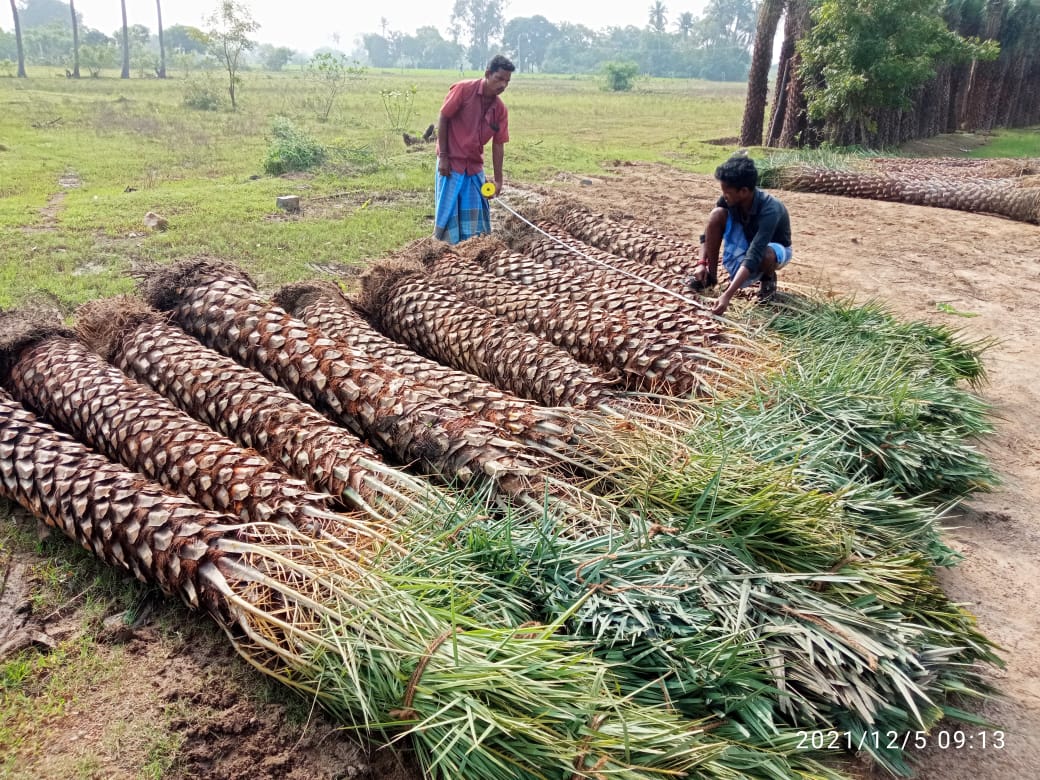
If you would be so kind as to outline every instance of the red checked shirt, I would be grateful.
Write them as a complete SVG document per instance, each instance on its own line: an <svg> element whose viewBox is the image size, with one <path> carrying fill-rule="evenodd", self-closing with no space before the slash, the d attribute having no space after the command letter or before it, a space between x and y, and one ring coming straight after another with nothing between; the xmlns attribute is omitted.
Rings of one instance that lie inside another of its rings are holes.
<svg viewBox="0 0 1040 780"><path fill-rule="evenodd" d="M452 85L441 108L441 114L448 119L448 138L449 160L452 171L472 175L483 170L483 150L489 139L502 144L508 141L508 111L500 97L495 96L489 99L484 97L484 78L473 80L465 80ZM440 153L440 142L438 142L438 156Z"/></svg>

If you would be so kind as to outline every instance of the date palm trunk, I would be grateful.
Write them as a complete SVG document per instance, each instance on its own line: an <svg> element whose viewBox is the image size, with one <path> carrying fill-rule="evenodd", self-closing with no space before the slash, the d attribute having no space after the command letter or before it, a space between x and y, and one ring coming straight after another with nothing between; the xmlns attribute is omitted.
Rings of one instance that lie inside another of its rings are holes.
<svg viewBox="0 0 1040 780"><path fill-rule="evenodd" d="M166 399L131 379L105 361L57 323L30 319L15 310L0 315L0 365L0 384L29 409L77 437L102 454L131 468L210 509L246 520L261 520L302 528L316 534L352 535L327 509L328 495L311 490L305 483L274 470L271 463L253 450L244 450L172 406Z"/></svg>
<svg viewBox="0 0 1040 780"><path fill-rule="evenodd" d="M430 777L477 780L493 777L561 776L591 767L625 780L654 776L684 775L720 757L722 747L680 718L618 697L610 670L543 626L495 630L453 609L428 605L359 562L379 559L376 541L360 535L350 553L319 544L288 527L260 522L243 523L204 509L113 463L42 422L0 390L0 492L102 558L213 617L249 665L317 701L345 725L383 734L392 728L411 737ZM466 584L444 582L443 587L454 592Z"/></svg>
<svg viewBox="0 0 1040 780"><path fill-rule="evenodd" d="M606 404L615 394L617 381L593 371L556 346L518 329L483 310L466 303L448 287L426 276L418 263L387 263L370 267L362 276L361 307L385 333L423 354L460 370L476 374L500 388L521 397L529 398L547 406L570 406L593 408Z"/></svg>
<svg viewBox="0 0 1040 780"><path fill-rule="evenodd" d="M295 477L384 522L394 522L397 516L425 514L430 503L444 502L428 484L386 465L375 451L353 435L260 374L204 346L136 298L123 297L93 301L76 310L76 326L80 339L128 376L153 389L188 415L246 448L252 448Z"/></svg>
<svg viewBox="0 0 1040 780"><path fill-rule="evenodd" d="M400 463L413 463L447 481L463 485L487 479L509 494L539 492L541 463L528 449L506 437L500 429L449 402L444 397L414 385L407 377L345 342L329 339L260 295L246 274L229 264L194 259L162 269L140 282L146 299L153 307L170 313L174 321L205 344L258 371L339 422Z"/></svg>
<svg viewBox="0 0 1040 780"><path fill-rule="evenodd" d="M779 20L784 8L784 0L763 0L759 9L751 61L748 77L748 86L739 144L745 147L762 145L764 118L768 94L768 76L772 58L773 44Z"/></svg>
<svg viewBox="0 0 1040 780"><path fill-rule="evenodd" d="M279 289L272 300L291 314L330 338L350 343L367 354L374 355L421 387L440 394L458 406L466 408L530 445L540 449L563 450L576 443L580 426L573 410L559 410L543 406L504 392L476 375L455 369L425 357L382 334L361 315L334 285L304 282L286 285Z"/></svg>
<svg viewBox="0 0 1040 780"><path fill-rule="evenodd" d="M1010 179L978 179L939 177L919 177L832 170L803 165L780 170L778 176L778 186L792 190L898 202L981 213L997 214L1019 221L1040 224L1040 188L1023 186Z"/></svg>
<svg viewBox="0 0 1040 780"><path fill-rule="evenodd" d="M630 389L674 395L688 395L699 383L694 369L696 357L692 351L684 351L679 341L665 336L655 329L628 322L605 310L582 302L572 302L549 293L538 292L526 286L490 275L473 262L465 260L447 250L427 265L431 277L447 284L466 301L566 350L578 360L604 369L617 371Z"/></svg>

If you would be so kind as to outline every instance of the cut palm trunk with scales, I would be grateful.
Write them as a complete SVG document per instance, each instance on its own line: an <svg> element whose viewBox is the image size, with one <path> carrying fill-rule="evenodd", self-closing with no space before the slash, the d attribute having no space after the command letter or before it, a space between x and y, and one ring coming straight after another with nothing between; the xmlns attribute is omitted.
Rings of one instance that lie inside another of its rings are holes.
<svg viewBox="0 0 1040 780"><path fill-rule="evenodd" d="M579 208L568 202L545 201L538 210L540 218L558 226L574 237L613 254L629 258L671 272L679 279L686 278L692 272L699 248L696 243L663 233L633 220L623 223L583 208Z"/></svg>
<svg viewBox="0 0 1040 780"><path fill-rule="evenodd" d="M108 344L106 351L130 350L124 360L155 377L157 372L174 371L164 380L167 384L181 386L180 396L184 397L207 398L210 406L235 407L238 382L233 377L246 381L253 379L247 386L253 394L270 395L275 408L282 404L291 405L292 398L279 398L278 390L257 375L206 349L178 330L167 325L153 312L124 299L97 302L81 309L79 313L80 330L90 332L93 341ZM235 416L273 422L260 411L254 411L255 404L239 405ZM196 382L192 376L197 373L214 375L208 385ZM604 600L603 613L617 614L619 606ZM794 669L807 663L801 659L796 663L793 655L788 664ZM124 345L119 349L112 343L118 340ZM687 692L692 692L691 683L685 683ZM108 323L107 328L100 328L101 323ZM292 424L291 420L282 419L283 423ZM307 434L313 434L314 430L308 427ZM802 705L811 709L813 705L806 703ZM221 390L226 384L226 396Z"/></svg>
<svg viewBox="0 0 1040 780"><path fill-rule="evenodd" d="M156 391L186 413L244 447L253 448L296 477L385 522L393 522L398 514L421 514L449 501L429 484L386 465L373 449L314 409L263 376L206 347L138 299L128 296L92 301L76 311L76 330L82 340L123 372Z"/></svg>
<svg viewBox="0 0 1040 780"><path fill-rule="evenodd" d="M603 309L579 302L574 302L490 275L474 263L463 259L450 250L444 249L437 253L429 253L423 260L430 277L447 284L469 303L476 306L566 350L578 360L608 370L616 370L630 389L673 395L685 395L697 388L701 380L695 371L698 354L653 329L629 323L625 319Z"/></svg>
<svg viewBox="0 0 1040 780"><path fill-rule="evenodd" d="M169 401L109 365L57 322L30 318L17 311L0 313L0 383L27 407L81 439L101 453L189 497L205 507L246 520L260 520L291 525L317 534L324 528L335 537L344 532L342 519L328 511L329 494L314 492L307 484L275 470L270 462L254 450L245 450L174 407Z"/></svg>
<svg viewBox="0 0 1040 780"><path fill-rule="evenodd" d="M518 227L506 233L511 248L528 255L560 258L558 265L569 260L584 267L595 266L601 268L605 265L622 272L637 276L684 297L690 296L686 281L694 270L693 264L679 272L647 264L641 261L609 252L576 238L553 223L546 221L540 221L535 224L535 229L524 230ZM694 297L692 305L699 305Z"/></svg>
<svg viewBox="0 0 1040 780"><path fill-rule="evenodd" d="M696 350L699 359L698 372L711 377L712 386L743 385L745 374L751 366L758 369L777 360L775 352L762 343L756 343L736 329L706 315L698 315L693 306L661 292L646 284L629 279L615 272L585 262L563 247L537 247L538 256L516 253L495 239L472 239L456 248L460 255L475 262L489 273L555 295L572 302L583 302L609 311L629 322L653 329L680 342L684 347Z"/></svg>
<svg viewBox="0 0 1040 780"><path fill-rule="evenodd" d="M468 304L448 287L428 278L418 262L386 261L369 267L361 276L360 307L384 333L433 359L479 376L499 387L521 397L530 398L546 406L575 406L581 408L596 408L606 405L621 388L616 378L605 376L578 362L562 349L529 333L525 333L484 310Z"/></svg>
<svg viewBox="0 0 1040 780"><path fill-rule="evenodd" d="M328 338L262 296L245 273L229 264L207 260L190 260L157 270L140 283L147 301L158 310L169 311L177 324L207 345L261 373L342 424L400 463L413 464L447 481L463 485L490 480L505 493L540 502L545 494L541 460L501 429L431 391L415 386L408 377L346 342Z"/></svg>
<svg viewBox="0 0 1040 780"><path fill-rule="evenodd" d="M515 435L526 443L539 448L559 449L576 438L573 410L562 410L540 406L531 401L504 392L495 386L473 374L455 369L425 357L382 334L362 316L333 283L304 282L285 285L276 292L272 300L291 314L330 338L348 342L368 354L376 355L389 366L428 390L434 391Z"/></svg>
<svg viewBox="0 0 1040 780"><path fill-rule="evenodd" d="M933 177L837 170L805 164L775 166L762 172L763 181L771 186L789 190L905 203L910 204L1000 215L1019 221L1036 224L1040 223L1040 187L1026 187L1012 179L974 179Z"/></svg>
<svg viewBox="0 0 1040 780"><path fill-rule="evenodd" d="M381 540L359 532L350 548L325 546L282 525L240 522L202 507L114 464L38 420L0 390L0 492L110 563L212 615L250 665L316 700L341 722L387 736L394 730L411 738L428 776L444 780L533 779L548 777L648 779L681 776L734 777L724 757L729 746L706 735L695 723L617 697L608 668L581 653L567 640L550 636L554 628L526 627L522 632L489 629L464 620L448 607L429 606L359 563ZM463 586L443 584L446 593Z"/></svg>

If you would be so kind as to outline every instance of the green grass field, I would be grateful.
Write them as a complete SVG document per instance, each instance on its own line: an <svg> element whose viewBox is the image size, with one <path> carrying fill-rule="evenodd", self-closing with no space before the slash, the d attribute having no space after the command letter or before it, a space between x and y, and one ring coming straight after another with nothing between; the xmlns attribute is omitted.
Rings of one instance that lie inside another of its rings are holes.
<svg viewBox="0 0 1040 780"><path fill-rule="evenodd" d="M322 123L320 87L303 73L247 73L239 90L239 110L202 111L185 107L184 97L191 84L208 83L198 76L165 80L104 78L73 81L56 75L0 80L0 236L5 250L0 261L0 307L11 307L31 298L50 298L67 311L87 300L132 289L127 273L134 263L206 254L236 262L271 284L312 276L317 268L378 257L408 241L431 233L434 147L406 147L401 130L419 134L434 120L448 86L459 77L455 71L369 71L349 82ZM516 75L507 94L512 139L507 148L506 178L531 182L548 180L561 172L588 174L615 160L663 162L683 170L707 173L734 149L743 108L744 84L644 78L631 93L607 92L598 78ZM263 173L274 119L281 115L332 152L317 171L276 177ZM1015 155L1038 145L1036 132L1016 131L1003 134L978 154ZM275 208L275 197L288 193L303 197L304 213L291 219ZM170 221L166 232L149 231L141 220L151 210ZM214 74L207 85L221 95L227 84Z"/></svg>
<svg viewBox="0 0 1040 780"><path fill-rule="evenodd" d="M186 79L146 80L38 78L0 81L0 230L5 251L0 263L0 307L10 307L36 294L55 299L67 310L91 298L130 290L127 272L133 263L207 254L239 263L272 284L313 275L313 266L348 263L378 256L431 231L434 147L405 147L400 130L419 134L435 119L442 98L457 72L370 72L350 82L337 99L327 122L319 121L318 88L301 73L246 75L237 110L201 111L184 107ZM734 135L743 108L743 85L679 80L645 80L632 93L606 93L597 79L518 75L507 93L512 141L507 147L506 178L541 182L562 171L586 174L615 159L658 161L706 173L733 148L704 142ZM333 152L320 171L276 177L263 174L273 118L282 115ZM274 207L276 196L302 195L304 215L290 219ZM167 232L150 232L141 220L151 210L170 220ZM410 114L403 98L382 97L387 90L408 94L415 87Z"/></svg>

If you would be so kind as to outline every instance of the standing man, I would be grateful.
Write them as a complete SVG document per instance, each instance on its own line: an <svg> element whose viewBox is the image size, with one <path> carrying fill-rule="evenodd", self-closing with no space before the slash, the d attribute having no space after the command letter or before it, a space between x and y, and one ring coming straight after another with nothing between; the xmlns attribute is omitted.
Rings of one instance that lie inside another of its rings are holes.
<svg viewBox="0 0 1040 780"><path fill-rule="evenodd" d="M479 190L485 181L483 154L485 145L491 139L493 172L496 194L502 192L504 145L508 140L508 112L500 96L509 84L515 65L503 55L496 55L489 62L483 78L456 82L449 90L441 109L438 122L435 238L454 244L471 237L491 232L489 203Z"/></svg>
<svg viewBox="0 0 1040 780"><path fill-rule="evenodd" d="M732 280L712 309L712 314L721 315L726 311L734 292L749 284L759 281L759 301L767 301L775 294L777 281L776 272L792 259L790 218L786 207L776 198L757 188L758 174L753 160L745 156L733 156L715 170L715 178L719 181L722 195L710 215L705 231L701 236L701 257L688 284L696 291L716 284L720 245L723 249L722 263Z"/></svg>

